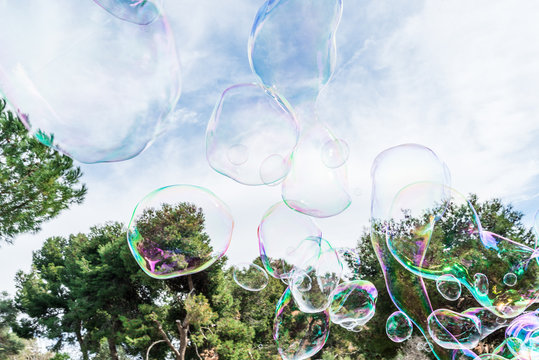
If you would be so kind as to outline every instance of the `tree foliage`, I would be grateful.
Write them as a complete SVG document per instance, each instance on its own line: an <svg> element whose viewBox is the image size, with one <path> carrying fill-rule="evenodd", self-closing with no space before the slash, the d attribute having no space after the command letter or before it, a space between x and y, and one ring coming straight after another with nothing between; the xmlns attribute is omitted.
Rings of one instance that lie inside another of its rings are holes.
<svg viewBox="0 0 539 360"><path fill-rule="evenodd" d="M74 167L71 159L42 144L35 138L28 136L27 131L19 119L11 112L6 109L6 102L0 98L0 242L12 242L14 237L21 233L38 231L42 223L56 216L71 205L81 203L86 193L86 187L78 184L82 174L78 167Z"/></svg>

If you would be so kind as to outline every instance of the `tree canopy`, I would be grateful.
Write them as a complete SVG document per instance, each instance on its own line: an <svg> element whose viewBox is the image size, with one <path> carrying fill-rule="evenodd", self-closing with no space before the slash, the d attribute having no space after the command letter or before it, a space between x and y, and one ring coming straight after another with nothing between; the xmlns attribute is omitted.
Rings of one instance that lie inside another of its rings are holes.
<svg viewBox="0 0 539 360"><path fill-rule="evenodd" d="M6 109L6 102L0 98L0 242L12 242L16 235L26 232L35 232L39 230L42 223L56 216L71 205L81 203L86 193L86 187L78 183L82 174L80 168L73 166L73 160L42 144L36 138L30 137L22 122L10 111Z"/></svg>

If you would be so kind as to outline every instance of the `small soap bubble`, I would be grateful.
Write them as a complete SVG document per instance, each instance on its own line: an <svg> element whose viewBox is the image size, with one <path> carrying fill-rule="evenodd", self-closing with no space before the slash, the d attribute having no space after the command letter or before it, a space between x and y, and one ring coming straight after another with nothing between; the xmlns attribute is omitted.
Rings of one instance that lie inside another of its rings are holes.
<svg viewBox="0 0 539 360"><path fill-rule="evenodd" d="M461 295L461 285L459 281L452 275L444 275L437 279L436 284L437 288L439 292L444 298L448 300L453 301L457 300Z"/></svg>
<svg viewBox="0 0 539 360"><path fill-rule="evenodd" d="M345 140L340 139L328 140L322 147L321 150L321 154L322 160L327 167L332 168L337 168L341 166L348 160L349 154L349 147Z"/></svg>
<svg viewBox="0 0 539 360"><path fill-rule="evenodd" d="M341 325L346 328L352 327L354 328L365 324L375 315L376 304L378 293L375 287L371 282L363 280L357 280L341 283L333 292L331 296L331 303L329 309L330 317L332 322Z"/></svg>
<svg viewBox="0 0 539 360"><path fill-rule="evenodd" d="M489 282L487 276L481 273L476 273L474 276L474 287L479 294L482 295L488 295L489 291Z"/></svg>
<svg viewBox="0 0 539 360"><path fill-rule="evenodd" d="M227 152L227 156L230 162L234 165L241 165L245 163L248 159L249 156L248 149L245 145L241 144L236 144L229 147L229 148Z"/></svg>
<svg viewBox="0 0 539 360"><path fill-rule="evenodd" d="M279 154L272 154L262 161L259 174L261 182L266 185L275 185L285 178L288 173L290 169L290 161Z"/></svg>
<svg viewBox="0 0 539 360"><path fill-rule="evenodd" d="M505 273L503 280L504 284L510 287L512 287L516 285L517 281L517 275L513 273L507 273L506 275Z"/></svg>
<svg viewBox="0 0 539 360"><path fill-rule="evenodd" d="M264 289L267 285L269 280L266 272L259 266L253 263L240 263L233 266L233 277L236 283L241 287L246 290L251 291L260 291Z"/></svg>
<svg viewBox="0 0 539 360"><path fill-rule="evenodd" d="M319 352L325 344L329 335L330 322L329 313L326 311L315 313L304 313L299 310L292 297L290 289L287 289L282 296L279 301L276 308L276 316L274 322L274 329L273 336L277 344L278 351L283 359L298 360L307 359Z"/></svg>
<svg viewBox="0 0 539 360"><path fill-rule="evenodd" d="M229 209L223 202L207 189L191 185L172 185L155 190L142 199L136 206L128 226L127 237L130 249L137 262L145 273L154 278L163 279L192 274L205 270L225 254L230 244L234 222Z"/></svg>
<svg viewBox="0 0 539 360"><path fill-rule="evenodd" d="M403 342L407 340L411 337L413 330L412 322L406 314L400 311L396 311L388 317L386 324L386 333L390 340L397 343Z"/></svg>

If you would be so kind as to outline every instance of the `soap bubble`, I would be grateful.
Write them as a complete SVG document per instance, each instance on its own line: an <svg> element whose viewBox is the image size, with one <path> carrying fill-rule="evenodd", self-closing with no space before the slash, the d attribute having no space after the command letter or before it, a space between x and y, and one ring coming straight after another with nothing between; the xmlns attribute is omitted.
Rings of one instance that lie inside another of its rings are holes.
<svg viewBox="0 0 539 360"><path fill-rule="evenodd" d="M322 160L325 165L330 168L336 168L342 166L348 159L349 153L349 149L348 145L345 140L340 139L336 139L327 141L321 148L321 154Z"/></svg>
<svg viewBox="0 0 539 360"><path fill-rule="evenodd" d="M486 275L481 273L476 273L474 276L474 280L473 284L474 288L478 293L479 295L483 296L488 295L489 291L489 284L488 279Z"/></svg>
<svg viewBox="0 0 539 360"><path fill-rule="evenodd" d="M331 246L327 240L316 237L305 238L300 247L303 257L303 261L294 268L289 279L289 287L296 303L300 310L307 313L313 313L323 311L328 307L331 301L331 294L339 283L342 272L342 265L336 252Z"/></svg>
<svg viewBox="0 0 539 360"><path fill-rule="evenodd" d="M148 0L93 0L111 14L123 20L140 25L147 25L156 20L159 16L161 11L162 1Z"/></svg>
<svg viewBox="0 0 539 360"><path fill-rule="evenodd" d="M298 124L289 105L278 95L271 90L259 84L238 84L230 87L224 91L216 107L208 124L206 134L206 153L209 164L218 172L246 185L253 185L272 184L280 181L289 173L291 157L297 143L299 134Z"/></svg>
<svg viewBox="0 0 539 360"><path fill-rule="evenodd" d="M453 301L457 300L461 295L461 286L457 279L452 275L443 275L437 279L436 284L437 288L439 292L444 298L448 300Z"/></svg>
<svg viewBox="0 0 539 360"><path fill-rule="evenodd" d="M291 171L282 184L282 199L290 208L307 215L323 218L337 215L347 209L351 203L351 197L348 190L347 173L346 165L335 168L328 168L323 161L320 150L324 143L335 139L328 128L314 119L310 119L313 123L303 126L298 145L294 153ZM305 117L299 117L301 123L305 124ZM302 115L314 118L317 116L311 113L310 115Z"/></svg>
<svg viewBox="0 0 539 360"><path fill-rule="evenodd" d="M416 275L435 280L444 275L453 275L458 281L469 289L481 306L487 307L497 315L503 317L516 317L539 298L539 264L531 260L534 249L482 229L479 219L473 207L464 196L454 190L440 184L419 182L405 187L395 198L391 212L392 221L387 230L387 245L394 257L405 267ZM476 290L477 278L470 275L479 273L485 274L492 286L496 286L497 290L486 295ZM513 272L522 274L522 286L512 287L502 282L498 275L501 272ZM458 221L448 214L458 213Z"/></svg>
<svg viewBox="0 0 539 360"><path fill-rule="evenodd" d="M439 345L447 349L471 349L477 346L481 338L480 330L481 326L479 319L471 315L462 314L446 309L438 309L431 314L428 319L428 328L431 338Z"/></svg>
<svg viewBox="0 0 539 360"><path fill-rule="evenodd" d="M462 312L463 315L472 316L479 320L480 330L481 340L497 330L508 325L507 319L499 317L486 308L482 307L477 307L468 309Z"/></svg>
<svg viewBox="0 0 539 360"><path fill-rule="evenodd" d="M304 101L314 101L322 88L329 80L335 68L336 55L335 34L342 12L342 0L319 1L315 0L300 0L280 1L268 0L262 5L257 14L251 32L248 48L248 55L252 70L266 86L274 88L295 106Z"/></svg>
<svg viewBox="0 0 539 360"><path fill-rule="evenodd" d="M241 287L246 290L251 291L260 291L264 289L267 285L269 280L266 272L259 266L253 263L241 263L233 266L233 277L235 282Z"/></svg>
<svg viewBox="0 0 539 360"><path fill-rule="evenodd" d="M288 208L284 203L280 202L275 204L266 211L258 228L258 233L260 256L264 267L268 274L278 279L284 279L288 278L294 266L299 266L310 253L306 253L302 246L308 247L310 243L303 241L308 238L321 238L322 232L310 217L294 211ZM317 243L311 250L313 256L319 252L319 246Z"/></svg>
<svg viewBox="0 0 539 360"><path fill-rule="evenodd" d="M352 324L352 328L364 325L374 316L375 312L376 304L378 293L375 287L371 282L363 280L357 280L348 282L341 283L331 294L331 303L329 307L330 318L333 323L342 325L349 324L348 326L344 325L345 329Z"/></svg>
<svg viewBox="0 0 539 360"><path fill-rule="evenodd" d="M342 278L344 281L359 280L360 272L360 266L361 262L359 254L357 249L345 247L336 248L337 253L343 266Z"/></svg>
<svg viewBox="0 0 539 360"><path fill-rule="evenodd" d="M539 359L539 310L535 310L524 314L514 319L509 325L506 330L506 339L513 339L512 343L510 347L514 356L518 357L519 359L530 360Z"/></svg>
<svg viewBox="0 0 539 360"><path fill-rule="evenodd" d="M179 65L173 37L166 19L160 16L147 26L137 25L116 18L92 1L33 1L23 0L15 2L0 1L1 23L0 90L19 114L24 124L41 142L58 150L83 163L109 162L129 159L143 151L163 129L162 125L177 102L180 92Z"/></svg>
<svg viewBox="0 0 539 360"><path fill-rule="evenodd" d="M290 289L287 289L282 296L279 301L276 308L276 316L274 322L274 331L273 335L278 347L278 351L283 359L298 360L306 359L314 355L322 349L328 339L330 323L329 315L327 311L316 313L304 313L299 310L293 301Z"/></svg>
<svg viewBox="0 0 539 360"><path fill-rule="evenodd" d="M517 281L517 275L513 273L507 273L506 275L505 273L503 280L504 284L511 287L516 285Z"/></svg>
<svg viewBox="0 0 539 360"><path fill-rule="evenodd" d="M404 313L400 311L396 311L389 316L386 323L386 333L390 340L397 343L403 342L407 340L411 337L413 329L412 324L408 316Z"/></svg>
<svg viewBox="0 0 539 360"><path fill-rule="evenodd" d="M189 185L172 185L155 190L142 199L136 206L128 226L127 235L128 243L132 253L138 263L145 273L154 278L163 279L192 274L205 270L224 255L230 244L234 222L228 207L210 191L201 187Z"/></svg>

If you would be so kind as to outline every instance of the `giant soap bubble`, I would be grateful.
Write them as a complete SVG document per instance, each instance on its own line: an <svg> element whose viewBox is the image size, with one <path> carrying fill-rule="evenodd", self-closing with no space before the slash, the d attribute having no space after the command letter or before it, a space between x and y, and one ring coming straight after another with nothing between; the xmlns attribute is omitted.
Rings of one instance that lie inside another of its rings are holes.
<svg viewBox="0 0 539 360"><path fill-rule="evenodd" d="M132 158L145 149L162 129L162 124L177 102L180 91L179 65L173 37L166 19L161 14L144 26L115 17L93 1L0 1L0 13L2 17L0 24L0 90L18 112L26 127L41 141L84 163L109 162ZM154 1L144 1L144 6L132 7L132 15L137 16L154 6ZM103 5L113 1L99 1Z"/></svg>
<svg viewBox="0 0 539 360"><path fill-rule="evenodd" d="M128 226L127 237L129 246L134 257L144 272L154 278L163 279L196 273L206 269L225 254L230 244L234 222L228 207L210 191L200 187L189 185L172 185L155 190L142 199L136 206Z"/></svg>

